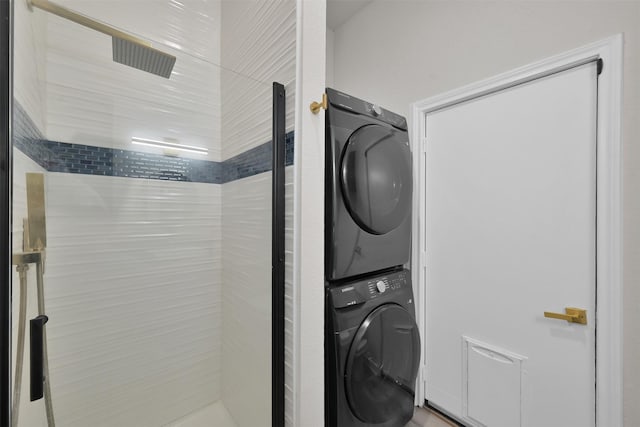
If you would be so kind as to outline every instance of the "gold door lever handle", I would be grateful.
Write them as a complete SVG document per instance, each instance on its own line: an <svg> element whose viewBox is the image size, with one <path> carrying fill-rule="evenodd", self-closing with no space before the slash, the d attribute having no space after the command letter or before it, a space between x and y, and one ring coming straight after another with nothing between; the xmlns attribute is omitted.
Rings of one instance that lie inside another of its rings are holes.
<svg viewBox="0 0 640 427"><path fill-rule="evenodd" d="M585 309L567 307L565 310L566 314L550 312L544 312L544 317L565 320L572 323L587 324L587 313Z"/></svg>

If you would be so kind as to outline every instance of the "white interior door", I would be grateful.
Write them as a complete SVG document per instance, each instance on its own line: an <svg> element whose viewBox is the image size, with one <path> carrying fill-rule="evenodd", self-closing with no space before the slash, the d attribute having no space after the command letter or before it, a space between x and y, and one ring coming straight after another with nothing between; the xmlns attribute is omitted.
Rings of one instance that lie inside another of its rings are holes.
<svg viewBox="0 0 640 427"><path fill-rule="evenodd" d="M426 399L469 425L496 427L594 427L595 421L596 170L597 70L594 62L428 114L426 118L426 236ZM579 307L587 311L587 325L544 317L544 311L564 313L566 307Z"/></svg>

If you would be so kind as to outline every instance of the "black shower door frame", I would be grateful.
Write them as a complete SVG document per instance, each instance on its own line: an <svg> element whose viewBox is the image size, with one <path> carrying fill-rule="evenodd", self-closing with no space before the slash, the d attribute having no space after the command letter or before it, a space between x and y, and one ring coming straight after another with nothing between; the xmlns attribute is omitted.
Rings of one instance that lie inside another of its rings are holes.
<svg viewBox="0 0 640 427"><path fill-rule="evenodd" d="M285 87L281 84L274 81L273 86L272 159L272 427L284 427L285 421L285 335L284 330L285 324L285 203L286 118Z"/></svg>
<svg viewBox="0 0 640 427"><path fill-rule="evenodd" d="M0 210L0 234L2 241L0 245L0 273L3 277L0 281L0 426L10 426L11 366L11 221L11 186L12 170L11 147L12 99L12 6L11 0L0 0L0 99L1 103L0 110L0 198L2 202Z"/></svg>

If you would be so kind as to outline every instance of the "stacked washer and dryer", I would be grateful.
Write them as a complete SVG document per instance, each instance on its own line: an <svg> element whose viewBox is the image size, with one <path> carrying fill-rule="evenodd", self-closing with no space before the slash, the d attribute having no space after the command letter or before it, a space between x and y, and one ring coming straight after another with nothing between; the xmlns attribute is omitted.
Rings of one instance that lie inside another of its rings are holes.
<svg viewBox="0 0 640 427"><path fill-rule="evenodd" d="M413 415L416 378L420 361L420 339L416 323L410 272L404 266L409 262L411 246L412 164L406 119L383 108L332 89L327 89L325 201L325 424L329 427L359 427L363 426L398 427L406 425Z"/></svg>

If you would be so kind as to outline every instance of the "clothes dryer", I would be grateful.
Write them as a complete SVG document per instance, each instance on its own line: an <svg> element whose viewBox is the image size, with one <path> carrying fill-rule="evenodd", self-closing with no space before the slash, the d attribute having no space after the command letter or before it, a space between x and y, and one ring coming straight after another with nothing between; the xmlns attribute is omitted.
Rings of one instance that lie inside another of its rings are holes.
<svg viewBox="0 0 640 427"><path fill-rule="evenodd" d="M333 282L402 265L408 262L410 256L412 193L412 164L406 118L375 105L329 88L327 88L328 104L326 118L325 276L327 281Z"/></svg>

